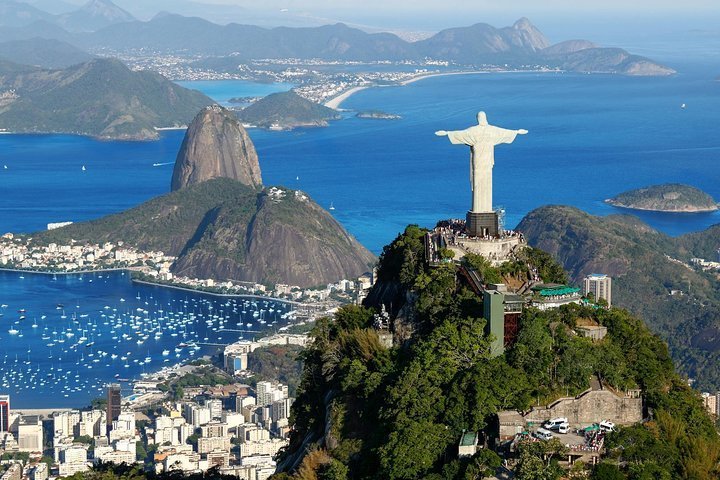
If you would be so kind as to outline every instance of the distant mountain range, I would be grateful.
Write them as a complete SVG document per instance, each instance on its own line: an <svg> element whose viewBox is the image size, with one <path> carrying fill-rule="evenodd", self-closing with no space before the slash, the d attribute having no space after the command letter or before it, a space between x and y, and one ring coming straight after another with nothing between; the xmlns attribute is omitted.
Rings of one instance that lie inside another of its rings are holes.
<svg viewBox="0 0 720 480"><path fill-rule="evenodd" d="M86 52L68 43L58 40L51 40L37 37L26 40L13 40L0 43L0 58L11 62L50 69L60 69L92 60L94 57Z"/></svg>
<svg viewBox="0 0 720 480"><path fill-rule="evenodd" d="M36 1L32 4L11 0L0 0L0 26L15 27L23 27L35 24L39 22L57 25L71 32L85 32L94 31L117 23L130 22L136 20L131 14L117 6L110 0L90 0L84 5L76 9L57 14L50 13L42 9L50 6L43 2ZM67 7L56 11L67 10Z"/></svg>
<svg viewBox="0 0 720 480"><path fill-rule="evenodd" d="M108 139L148 140L158 138L155 127L187 126L201 108L214 103L211 99L196 91L185 89L153 72L133 72L120 61L109 59L97 59L61 70L47 70L0 61L0 93L4 94L0 99L0 128L13 132L30 133L74 133Z"/></svg>
<svg viewBox="0 0 720 480"><path fill-rule="evenodd" d="M391 61L432 59L452 61L459 65L478 67L485 64L520 66L546 65L572 71L615 73L634 75L666 75L674 73L672 69L616 48L603 48L585 40L571 40L552 45L540 30L524 17L508 27L500 28L481 23L466 27L443 30L430 38L416 42L408 42L391 33L369 33L340 24L308 28L277 27L269 29L256 26L235 24L221 25L199 18L166 13L159 14L149 21L138 21L108 0L93 0L78 10L60 15L53 15L26 4L10 0L0 0L0 42L38 37L58 39L90 51L105 49L119 50L144 48L164 52L181 52L205 56L228 57L228 68L236 68L238 61L269 58L291 58L364 61Z"/></svg>
<svg viewBox="0 0 720 480"><path fill-rule="evenodd" d="M148 22L134 22L111 26L78 39L85 48L150 48L162 51L184 51L203 55L230 56L229 64L236 67L238 60L273 58L318 58L328 60L383 61L417 60L428 58L452 61L462 65L477 66L485 64L544 65L575 71L586 71L642 75L667 75L675 72L671 69L657 64L646 58L633 55L621 49L602 48L584 40L573 40L554 45L526 18L520 19L512 27L498 28L485 24L444 30L426 40L410 43L390 33L369 33L340 24L311 28L294 28L282 27L267 29L254 26L232 24L221 26L202 19L168 14L156 17Z"/></svg>

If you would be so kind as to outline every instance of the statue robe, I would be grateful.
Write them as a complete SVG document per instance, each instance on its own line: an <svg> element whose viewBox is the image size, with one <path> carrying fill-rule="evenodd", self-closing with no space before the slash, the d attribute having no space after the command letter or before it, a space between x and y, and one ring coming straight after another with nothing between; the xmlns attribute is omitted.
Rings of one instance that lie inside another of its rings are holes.
<svg viewBox="0 0 720 480"><path fill-rule="evenodd" d="M485 124L481 124L461 131L448 131L448 137L452 144L463 144L471 147L470 178L472 189L472 213L493 212L492 197L492 172L494 164L494 146L502 144L511 144L519 133L515 130L510 130Z"/></svg>

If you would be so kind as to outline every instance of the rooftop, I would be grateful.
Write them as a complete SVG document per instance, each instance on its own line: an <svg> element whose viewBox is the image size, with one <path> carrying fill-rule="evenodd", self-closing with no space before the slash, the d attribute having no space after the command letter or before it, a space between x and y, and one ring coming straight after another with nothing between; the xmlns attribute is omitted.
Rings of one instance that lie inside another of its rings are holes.
<svg viewBox="0 0 720 480"><path fill-rule="evenodd" d="M462 437L460 442L460 446L473 446L477 444L477 433L475 432L465 432Z"/></svg>
<svg viewBox="0 0 720 480"><path fill-rule="evenodd" d="M532 288L533 291L540 294L540 296L545 297L556 296L569 295L573 295L579 293L580 289L575 287L571 287L566 285L550 284L541 284Z"/></svg>

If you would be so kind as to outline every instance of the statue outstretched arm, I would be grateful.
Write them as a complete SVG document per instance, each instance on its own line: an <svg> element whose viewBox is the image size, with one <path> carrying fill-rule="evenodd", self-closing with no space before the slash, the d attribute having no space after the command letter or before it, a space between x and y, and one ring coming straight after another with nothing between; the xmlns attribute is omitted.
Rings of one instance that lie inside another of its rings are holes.
<svg viewBox="0 0 720 480"><path fill-rule="evenodd" d="M521 129L517 130L517 133L521 135L523 135L528 134L528 130L524 129Z"/></svg>
<svg viewBox="0 0 720 480"><path fill-rule="evenodd" d="M444 130L440 130L435 132L435 135L440 136L447 136L449 132L448 132Z"/></svg>

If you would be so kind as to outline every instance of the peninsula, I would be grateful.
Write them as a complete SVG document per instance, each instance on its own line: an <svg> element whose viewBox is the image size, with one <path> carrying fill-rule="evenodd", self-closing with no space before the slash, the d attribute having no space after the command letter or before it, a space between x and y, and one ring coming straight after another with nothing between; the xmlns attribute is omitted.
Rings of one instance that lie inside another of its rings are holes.
<svg viewBox="0 0 720 480"><path fill-rule="evenodd" d="M314 127L327 126L329 121L340 119L340 115L332 109L306 99L292 91L272 94L252 104L238 113L239 119L247 125L276 130L288 130L300 127Z"/></svg>
<svg viewBox="0 0 720 480"><path fill-rule="evenodd" d="M265 284L288 284L306 288L358 277L368 271L375 258L328 213L303 192L279 187L263 187L259 162L252 141L238 120L228 110L215 106L202 109L186 133L173 176L172 193L152 199L130 210L89 222L76 223L32 236L40 244L101 244L122 242L141 251L163 252L173 258L167 271L175 277L186 277L224 282L229 280Z"/></svg>
<svg viewBox="0 0 720 480"><path fill-rule="evenodd" d="M709 195L701 190L694 187L682 184L663 184L627 191L604 201L609 204L617 207L640 210L680 213L695 213L716 211L720 208L715 200Z"/></svg>
<svg viewBox="0 0 720 480"><path fill-rule="evenodd" d="M188 125L201 107L212 104L212 100L199 92L183 88L156 73L147 71L133 71L120 61L112 59L95 59L88 62L58 70L41 69L7 62L0 63L0 128L10 132L25 133L65 133L91 136L106 140L153 140L159 138L157 127L178 127Z"/></svg>

